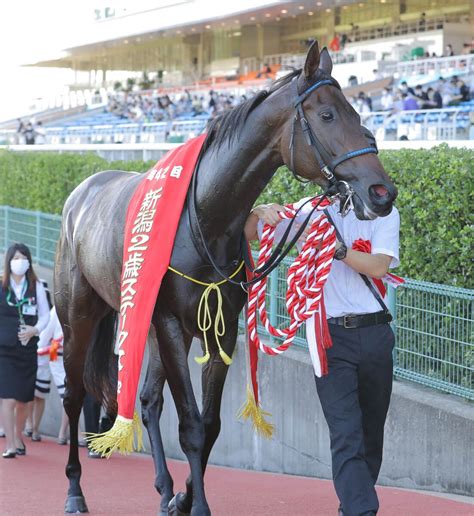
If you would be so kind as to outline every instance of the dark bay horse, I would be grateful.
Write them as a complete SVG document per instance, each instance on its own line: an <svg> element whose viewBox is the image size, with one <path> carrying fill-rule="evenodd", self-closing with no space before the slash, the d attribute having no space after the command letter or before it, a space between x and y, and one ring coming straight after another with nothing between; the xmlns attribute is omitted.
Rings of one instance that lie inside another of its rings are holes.
<svg viewBox="0 0 474 516"><path fill-rule="evenodd" d="M220 281L220 277L210 264L203 247L203 239L217 264L230 275L240 262L240 242L245 222L255 201L278 168L285 164L300 176L325 186L331 171L353 189L355 214L362 219L389 214L397 192L375 153L367 149L367 140L358 115L347 102L331 75L332 63L326 48L320 52L317 43L308 52L304 69L290 74L265 91L217 119L210 127L196 174L195 193L189 194L180 220L171 261L173 267L205 282ZM111 413L116 410L113 359L115 316L120 306L120 285L125 218L128 204L143 175L107 170L90 177L75 189L65 204L55 271L55 302L64 333L64 355L67 383L64 405L70 421L71 441L66 472L69 482L66 512L88 512L80 485L81 468L78 455L78 421L86 388L106 405ZM165 276L154 309L151 332L156 334L149 347L150 353L146 381L141 395L143 420L149 433L156 470L155 486L161 495L160 514L209 515L210 511L204 494L203 477L209 455L220 431L220 404L227 368L219 356L215 342L210 341L211 360L203 367L203 408L200 414L192 388L187 359L192 338L203 338L197 327L196 309L203 288L169 271ZM166 466L159 426L165 380L169 383L179 417L179 441L192 470L185 491L173 498L173 483ZM236 342L239 314L245 302L245 294L241 288L228 283L222 286L223 308L227 330L220 343L230 357ZM243 271L236 279L245 280ZM195 210L190 208L195 199Z"/></svg>

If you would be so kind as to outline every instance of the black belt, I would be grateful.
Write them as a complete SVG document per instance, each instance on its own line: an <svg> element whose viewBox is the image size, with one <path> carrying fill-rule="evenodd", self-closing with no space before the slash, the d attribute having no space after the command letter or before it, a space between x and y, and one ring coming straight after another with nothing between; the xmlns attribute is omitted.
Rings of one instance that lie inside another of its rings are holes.
<svg viewBox="0 0 474 516"><path fill-rule="evenodd" d="M390 313L383 311L379 312L359 315L348 315L339 317L331 318L327 320L328 323L344 327L345 328L352 329L377 325L380 324L388 323L392 321L392 317Z"/></svg>

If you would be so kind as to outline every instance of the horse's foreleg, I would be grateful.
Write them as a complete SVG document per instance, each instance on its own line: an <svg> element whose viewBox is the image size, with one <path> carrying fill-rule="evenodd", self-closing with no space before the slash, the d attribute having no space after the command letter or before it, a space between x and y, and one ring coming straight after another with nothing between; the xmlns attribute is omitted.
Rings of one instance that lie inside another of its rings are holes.
<svg viewBox="0 0 474 516"><path fill-rule="evenodd" d="M179 422L179 438L181 447L187 458L190 465L193 488L193 494L191 510L191 516L206 516L211 514L205 497L203 480L202 457L205 441L204 425L197 405L192 386L189 369L187 362L187 350L189 346L190 337L185 335L183 329L177 319L162 306L155 312L153 323L156 328L160 354L165 369L166 375L176 406Z"/></svg>
<svg viewBox="0 0 474 516"><path fill-rule="evenodd" d="M159 353L156 337L151 335L149 336L149 359L147 372L145 382L140 396L142 411L142 420L147 429L151 445L153 458L155 467L155 488L161 496L160 509L160 516L168 516L168 505L173 496L173 481L171 476L167 467L159 424L163 406L163 390L166 379L165 372Z"/></svg>
<svg viewBox="0 0 474 516"><path fill-rule="evenodd" d="M224 364L217 351L211 353L211 359L203 366L202 377L202 390L203 402L202 415L205 431L205 441L202 458L202 462L203 476L206 469L208 460L213 447L219 435L221 427L220 410L223 390L229 366ZM238 322L234 324L228 324L226 334L223 338L221 344L225 352L231 357L235 348L238 329ZM191 504L193 493L192 477L189 476L186 482L186 493L180 493L176 496L178 505L184 512L188 511Z"/></svg>

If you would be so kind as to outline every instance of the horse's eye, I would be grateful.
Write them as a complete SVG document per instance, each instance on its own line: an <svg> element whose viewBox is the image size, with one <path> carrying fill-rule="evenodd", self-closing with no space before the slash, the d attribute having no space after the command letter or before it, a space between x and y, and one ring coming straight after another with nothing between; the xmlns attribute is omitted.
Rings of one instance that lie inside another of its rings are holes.
<svg viewBox="0 0 474 516"><path fill-rule="evenodd" d="M324 122L325 121L328 122L333 120L333 114L330 112L322 112L320 115L320 116Z"/></svg>

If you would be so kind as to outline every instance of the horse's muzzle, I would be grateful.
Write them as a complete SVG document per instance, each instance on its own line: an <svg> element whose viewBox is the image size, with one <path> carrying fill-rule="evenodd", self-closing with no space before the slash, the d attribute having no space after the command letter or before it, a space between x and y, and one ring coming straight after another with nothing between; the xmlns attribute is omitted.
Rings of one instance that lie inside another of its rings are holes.
<svg viewBox="0 0 474 516"><path fill-rule="evenodd" d="M372 204L371 208L377 215L382 216L386 215L391 212L392 205L396 198L398 194L398 192L395 186L390 184L377 184L369 187L369 198Z"/></svg>

